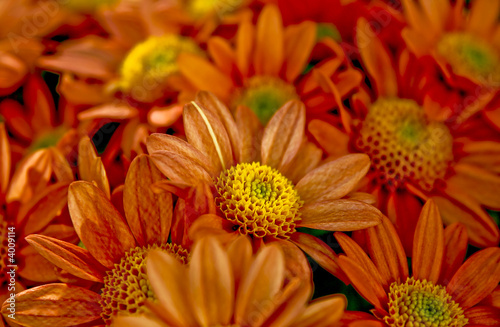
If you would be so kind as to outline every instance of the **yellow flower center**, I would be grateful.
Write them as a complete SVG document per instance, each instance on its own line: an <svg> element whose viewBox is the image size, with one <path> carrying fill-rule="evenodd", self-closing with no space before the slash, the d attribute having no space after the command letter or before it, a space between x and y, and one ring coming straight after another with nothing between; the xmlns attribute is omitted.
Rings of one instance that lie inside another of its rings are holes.
<svg viewBox="0 0 500 327"><path fill-rule="evenodd" d="M188 260L188 251L176 244L164 244L160 246L155 245L144 247L138 247L131 249L113 269L109 271L104 279L104 287L102 291L100 304L103 310L101 316L107 325L111 325L113 317L119 315L137 315L144 314L147 310L144 306L146 299L152 300L156 300L146 274L146 259L149 251L155 249L160 249L164 251L175 255L181 263L186 264Z"/></svg>
<svg viewBox="0 0 500 327"><path fill-rule="evenodd" d="M242 6L243 0L192 0L188 2L187 8L188 12L195 18L199 18L214 13L220 17L234 12Z"/></svg>
<svg viewBox="0 0 500 327"><path fill-rule="evenodd" d="M437 52L448 61L456 73L474 78L483 84L499 86L500 80L500 59L497 51L487 43L472 35L464 33L448 33L442 37L437 46Z"/></svg>
<svg viewBox="0 0 500 327"><path fill-rule="evenodd" d="M216 203L227 219L235 224L241 234L245 235L249 234L259 238L267 236L284 239L288 239L295 230L296 223L300 221L300 215L299 211L303 203L290 181L276 170L268 166L256 162L252 163L241 163L222 172L216 182L216 188L219 195L216 199Z"/></svg>
<svg viewBox="0 0 500 327"><path fill-rule="evenodd" d="M162 95L168 79L171 76L179 72L177 61L179 53L189 53L202 55L202 51L192 40L176 35L166 35L164 36L152 36L143 42L137 45L129 52L122 65L120 73L121 77L118 83L118 87L125 92L130 92L133 97L140 101L150 101L154 100Z"/></svg>
<svg viewBox="0 0 500 327"><path fill-rule="evenodd" d="M294 86L287 83L281 79L265 76L255 76L248 80L247 84L237 95L234 102L234 106L240 105L244 105L251 109L258 117L263 124L266 124L276 111L284 104L288 101L294 99L299 99Z"/></svg>
<svg viewBox="0 0 500 327"><path fill-rule="evenodd" d="M357 148L371 157L372 161L372 168L377 174L378 182L391 188L396 188L405 182L412 181L417 184L423 189L428 191L432 189L436 180L444 178L449 163L453 160L452 145L452 137L448 129L444 124L437 122L430 122L426 119L424 111L415 101L396 98L392 99L380 99L373 104L363 122L356 144Z"/></svg>
<svg viewBox="0 0 500 327"><path fill-rule="evenodd" d="M413 327L424 326L441 327L460 327L465 326L469 320L465 318L463 309L458 304L453 301L451 296L446 291L445 287L438 285L434 285L432 282L416 280L412 277L407 279L405 283L401 284L395 282L391 284L389 296L389 315L383 318L384 322L391 327L411 326Z"/></svg>

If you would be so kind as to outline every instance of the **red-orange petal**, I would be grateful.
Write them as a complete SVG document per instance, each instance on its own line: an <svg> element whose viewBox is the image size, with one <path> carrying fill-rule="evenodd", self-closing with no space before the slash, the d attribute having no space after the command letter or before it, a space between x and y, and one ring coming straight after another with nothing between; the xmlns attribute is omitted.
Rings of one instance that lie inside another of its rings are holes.
<svg viewBox="0 0 500 327"><path fill-rule="evenodd" d="M416 279L429 281L436 283L440 275L443 256L444 247L443 224L437 207L433 201L429 199L423 207L416 227L413 247L412 262L412 267L413 275Z"/></svg>
<svg viewBox="0 0 500 327"><path fill-rule="evenodd" d="M115 263L120 261L126 251L136 246L135 240L129 228L120 214L113 206L106 197L102 191L92 184L80 181L72 183L69 188L68 199L68 204L72 220L76 231L81 240L92 255L96 259L103 265L108 268L113 268Z"/></svg>
<svg viewBox="0 0 500 327"><path fill-rule="evenodd" d="M447 285L453 276L463 263L467 251L468 239L466 227L459 223L455 223L448 226L444 231L444 253L440 279L440 284Z"/></svg>
<svg viewBox="0 0 500 327"><path fill-rule="evenodd" d="M28 326L50 327L59 326L74 326L86 323L100 318L102 309L99 303L100 299L100 295L84 288L65 284L48 284L41 286L29 289L16 295L15 310L15 320L11 320L11 322ZM2 307L2 314L6 316L11 313L8 311L9 303L5 302Z"/></svg>
<svg viewBox="0 0 500 327"><path fill-rule="evenodd" d="M467 326L500 326L500 308L493 307L489 306L475 306L465 311L465 316L468 320Z"/></svg>
<svg viewBox="0 0 500 327"><path fill-rule="evenodd" d="M8 141L7 134L5 129L5 125L2 121L0 124L0 154L3 160L0 160L0 195L5 195L9 182L10 178L11 162L11 158L10 145Z"/></svg>
<svg viewBox="0 0 500 327"><path fill-rule="evenodd" d="M476 253L469 258L459 269L453 277L447 287L447 291L453 297L454 301L458 302L463 309L467 309L475 305L493 291L500 281L500 248L487 248Z"/></svg>
<svg viewBox="0 0 500 327"><path fill-rule="evenodd" d="M139 246L144 246L155 243L162 244L167 243L171 227L173 211L173 203L171 194L166 192L156 194L151 190L150 186L155 183L160 181L165 178L155 166L149 156L143 154L135 158L131 164L126 177L123 195L123 202L126 220Z"/></svg>
<svg viewBox="0 0 500 327"><path fill-rule="evenodd" d="M298 25L290 25L285 31L285 56L286 60L285 65L285 71L286 81L293 82L298 75L301 74L305 67L307 61L316 42L316 24L310 21L306 21Z"/></svg>

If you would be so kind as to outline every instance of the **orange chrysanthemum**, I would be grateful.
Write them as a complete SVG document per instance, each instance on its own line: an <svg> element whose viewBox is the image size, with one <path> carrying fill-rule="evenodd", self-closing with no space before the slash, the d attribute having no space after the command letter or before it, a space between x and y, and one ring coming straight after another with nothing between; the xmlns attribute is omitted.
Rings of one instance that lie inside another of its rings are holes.
<svg viewBox="0 0 500 327"><path fill-rule="evenodd" d="M173 201L170 194L155 194L150 190L149 185L164 178L147 155L140 155L132 162L123 189L123 206L119 204L114 205L110 202L109 195L95 186L103 184L98 180L93 183L82 181L71 183L68 193L68 204L72 222L84 247L78 246L43 235L30 235L26 239L42 256L67 273L84 280L94 282L91 289L64 283L43 285L19 293L16 297L16 318L14 322L29 326L53 325L70 326L86 323L93 325L109 324L116 314L138 314L146 310L143 306L145 299L154 297L147 280L145 269L145 259L151 249L159 249L175 254L179 261L186 262L188 258L188 251L181 246L182 241L172 237L172 243L168 242L172 224ZM96 168L89 165L83 175L100 175L88 171ZM7 302L1 310L7 320ZM125 220L120 212L124 212Z"/></svg>
<svg viewBox="0 0 500 327"><path fill-rule="evenodd" d="M332 126L318 120L311 122L308 128L324 149L334 158L351 152L368 154L372 160L371 169L364 182L362 190L370 192L378 198L377 205L394 223L402 239L407 253L411 253L412 240L422 201L432 198L438 206L445 223L461 222L466 226L471 243L481 247L498 245L500 234L498 227L483 208L500 209L500 201L496 195L500 190L500 179L497 160L500 135L489 126L478 111L484 103L481 98L466 107L455 119L443 121L442 110L425 92L426 76L417 73L419 67L406 50L402 52L396 66L381 41L374 37L360 49L364 64L376 94L373 102L368 92L362 89L352 97L349 109L341 105L339 125ZM369 29L368 23L361 18L358 29L363 30Z"/></svg>
<svg viewBox="0 0 500 327"><path fill-rule="evenodd" d="M212 92L232 109L242 104L253 110L264 125L282 105L291 99L301 99L306 106L308 117L322 115L335 108L335 101L340 101L362 82L362 75L350 65L341 47L330 37L322 34L318 25L310 21L284 28L279 10L273 5L267 5L261 12L255 25L248 21L242 21L235 36L234 46L230 41L217 36L208 39L208 51L213 61L184 53L179 56L178 64L181 72L198 89ZM333 96L323 91L323 80L333 79L338 88L338 93ZM311 60L315 65L312 72L302 76ZM320 57L315 52L323 52Z"/></svg>
<svg viewBox="0 0 500 327"><path fill-rule="evenodd" d="M241 236L225 249L212 237L206 237L195 244L189 266L180 265L172 255L155 251L150 254L147 263L147 272L151 285L159 300L159 304L149 302L146 304L155 315L148 317L135 317L119 318L114 321L116 325L125 327L142 326L170 326L174 327L219 326L275 326L290 327L295 326L312 327L331 326L341 318L346 302L342 295L334 295L317 299L312 304L307 303L311 295L312 287L310 281L287 277L285 267L285 256L278 245L270 245L262 248L253 256L251 243L247 237Z"/></svg>
<svg viewBox="0 0 500 327"><path fill-rule="evenodd" d="M437 206L432 201L428 201L422 210L415 233L412 260L413 275L409 276L407 260L401 242L389 220L386 217L381 225L366 230L368 252L370 257L349 237L341 233L335 234L346 255L339 256L339 264L360 294L376 307L372 311L375 317L367 319L364 313L350 313L344 318L345 322L356 321L352 326L441 326L452 327L475 326L496 326L500 324L500 310L487 301L480 302L494 291L500 281L500 248L494 247L479 251L462 264L467 248L467 236L464 226L457 223L449 226L444 230ZM376 317L382 322L374 323Z"/></svg>
<svg viewBox="0 0 500 327"><path fill-rule="evenodd" d="M183 113L187 142L177 137L159 134L154 134L148 138L147 144L149 153L158 167L170 180L156 186L176 193L188 186L197 188L199 184L209 185L204 197L215 200L216 209L212 201L211 210L196 212L195 216L185 216L187 226L192 226L189 232L194 240L208 233L223 234L227 231L230 238L240 234L251 235L257 246L263 242L276 241L287 249L286 254L291 257L289 263L298 266L301 274L309 271L308 265L299 259L300 251L288 241L295 243L332 273L337 272L333 250L317 238L297 231L298 226L327 230L356 230L379 224L381 213L368 203L372 199L365 193L351 193L367 171L369 166L368 156L360 154L350 155L320 166L321 151L304 139L305 109L303 104L295 100L286 103L271 119L262 132L255 114L243 105L238 108L235 119L228 110L214 95L207 92L200 92L195 101L186 105Z"/></svg>
<svg viewBox="0 0 500 327"><path fill-rule="evenodd" d="M479 0L472 1L468 9L464 0L457 1L453 4L448 0L437 0L430 3L424 1L402 0L403 9L408 25L401 33L410 50L419 56L432 55L441 67L448 82L452 85L464 85L466 80L473 84L496 89L500 88L500 24L498 24L498 16L500 12L500 5L497 1Z"/></svg>

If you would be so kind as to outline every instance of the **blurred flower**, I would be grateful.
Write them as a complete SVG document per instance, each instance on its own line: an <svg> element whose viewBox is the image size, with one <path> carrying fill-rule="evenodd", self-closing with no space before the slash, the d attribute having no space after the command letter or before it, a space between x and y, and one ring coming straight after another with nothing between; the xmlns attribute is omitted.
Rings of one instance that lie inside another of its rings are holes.
<svg viewBox="0 0 500 327"><path fill-rule="evenodd" d="M174 326L178 327L189 326L304 326L330 326L340 320L346 304L345 298L340 294L317 299L308 305L313 285L307 281L302 281L297 278L289 279L285 273L285 257L280 247L272 244L264 247L256 254L252 255L251 243L246 237L240 236L225 250L214 237L207 237L195 244L189 266L182 265L171 255L154 250L148 257L147 270L151 286L158 298L158 304L148 301L147 305L154 314L150 317L119 317L114 324L121 326Z"/></svg>
<svg viewBox="0 0 500 327"><path fill-rule="evenodd" d="M407 260L401 242L389 220L385 218L381 225L366 230L369 257L358 244L342 233L335 234L346 255L339 256L338 262L360 294L376 307L372 311L374 316L371 320L378 319L384 323L371 323L365 320L366 313L350 313L343 319L357 322L351 326L408 326L420 324L427 326L452 326L456 327L486 325L491 326L500 324L500 312L498 308L479 302L496 289L500 279L500 248L494 247L479 251L462 264L467 248L467 235L464 227L459 224L450 225L444 230L437 206L432 201L428 201L422 210L415 232L412 260L413 275L409 276Z"/></svg>
<svg viewBox="0 0 500 327"><path fill-rule="evenodd" d="M107 194L91 183L82 181L72 183L69 188L68 203L71 219L83 246L78 246L43 235L31 235L27 237L28 242L45 258L64 271L76 277L96 283L90 289L65 283L43 285L19 293L16 298L16 322L27 326L52 325L71 326L86 323L93 325L101 325L103 319L106 324L110 324L112 318L118 314L138 314L144 312L143 304L147 298L154 298L145 273L145 259L151 249L160 249L174 254L179 261L185 263L188 258L188 251L173 238L168 242L172 224L173 201L170 194L153 194L148 185L164 178L146 155L140 155L132 162L123 190L123 207L111 203ZM8 313L5 305L2 310L5 317ZM93 291L104 284L100 292ZM120 212L124 210L125 220Z"/></svg>
<svg viewBox="0 0 500 327"><path fill-rule="evenodd" d="M295 243L332 273L336 273L335 254L330 247L315 237L296 231L296 227L308 227L317 229L350 231L376 225L380 222L380 212L368 203L372 199L365 193L351 193L368 170L369 162L367 155L355 154L346 156L318 167L321 151L304 139L305 109L303 104L295 100L286 103L271 119L262 132L255 114L244 106L239 107L234 120L227 108L213 95L207 92L200 92L194 101L186 105L183 113L187 142L177 137L168 135L154 134L148 138L148 150L157 166L170 180L156 185L177 194L182 193L186 187L196 187L200 184L209 185L205 197L215 200L218 216L213 206L204 216L185 217L187 226L192 226L189 232L193 240L210 233L221 234L228 233L226 237L233 238L240 234L251 235L257 248L263 242L278 242L286 249L287 263L298 266L299 274L308 272L307 264L299 266L301 252L289 242Z"/></svg>
<svg viewBox="0 0 500 327"><path fill-rule="evenodd" d="M214 62L186 53L181 54L178 61L179 69L188 80L198 89L212 92L233 110L239 105L245 105L253 111L264 125L282 105L291 99L301 99L306 105L308 118L315 115L323 115L332 109L332 96L322 91L314 73L304 74L311 60L315 64L313 71L318 71L335 80L339 91L338 97L342 98L351 92L361 83L363 76L349 64L342 50L325 29L310 21L287 27L283 26L280 12L274 5L266 5L262 11L255 25L248 21L244 21L239 25L234 44L216 35L208 40L208 52ZM325 52L323 56L318 57L315 52Z"/></svg>
<svg viewBox="0 0 500 327"><path fill-rule="evenodd" d="M500 200L494 195L500 193L500 179L497 162L499 138L499 133L491 129L478 112L484 103L480 98L467 107L455 119L443 121L442 114L445 110L435 103L426 93L426 72L418 72L419 68L406 51L402 53L397 64L398 70L394 70L392 59L382 43L376 38L372 38L360 51L375 94L375 101L370 100L370 92L363 90L352 96L349 109L339 101L340 123L334 126L318 120L312 121L309 126L310 131L332 159L351 152L360 152L368 154L373 162L361 189L377 196L377 205L394 223L403 242L406 252L410 254L415 227L422 201L432 198L438 206L445 223L462 222L467 228L471 244L483 247L496 245L500 238L499 228L481 206L500 210ZM366 21L360 20L360 29L369 28ZM334 85L330 82L329 87L335 92Z"/></svg>

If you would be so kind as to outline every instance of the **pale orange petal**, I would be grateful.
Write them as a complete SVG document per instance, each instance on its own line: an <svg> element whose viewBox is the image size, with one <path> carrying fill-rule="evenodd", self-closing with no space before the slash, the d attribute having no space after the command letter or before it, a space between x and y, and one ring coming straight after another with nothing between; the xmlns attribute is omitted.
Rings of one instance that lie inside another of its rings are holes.
<svg viewBox="0 0 500 327"><path fill-rule="evenodd" d="M264 131L263 135L261 151L262 163L277 169L279 169L287 166L295 156L299 149L303 138L305 125L305 108L304 104L295 100L288 102L279 109L269 121Z"/></svg>
<svg viewBox="0 0 500 327"><path fill-rule="evenodd" d="M237 291L242 277L248 269L252 261L252 248L250 239L246 236L238 236L229 246L227 252L230 260L229 261L232 267L233 276L235 281L235 294Z"/></svg>
<svg viewBox="0 0 500 327"><path fill-rule="evenodd" d="M476 253L469 258L460 268L453 277L447 287L448 293L452 296L454 301L459 303L462 309L466 310L476 304L493 291L500 281L500 248L487 248Z"/></svg>
<svg viewBox="0 0 500 327"><path fill-rule="evenodd" d="M195 314L200 325L207 326L212 326L218 324L229 324L232 315L235 295L234 284L234 277L232 273L228 255L219 243L212 237L206 237L197 242L191 256L189 271L189 281Z"/></svg>
<svg viewBox="0 0 500 327"><path fill-rule="evenodd" d="M78 277L83 279L102 283L105 275L105 268L96 261L88 251L77 246L60 240L42 235L29 235L26 239L42 256L58 267Z"/></svg>
<svg viewBox="0 0 500 327"><path fill-rule="evenodd" d="M349 140L349 136L335 127L321 120L312 120L307 127L309 131L324 150L332 157L336 158L349 153L348 148Z"/></svg>
<svg viewBox="0 0 500 327"><path fill-rule="evenodd" d="M256 74L261 75L278 75L283 63L284 57L284 35L281 15L277 7L273 5L267 5L262 11L259 17L257 24L256 41L254 59L254 66Z"/></svg>
<svg viewBox="0 0 500 327"><path fill-rule="evenodd" d="M379 210L372 206L360 201L343 199L329 201L315 202L304 205L301 210L302 218L298 226L324 230L337 231L350 231L368 228L380 224L382 218L382 214Z"/></svg>
<svg viewBox="0 0 500 327"><path fill-rule="evenodd" d="M113 320L113 324L116 326L125 327L136 327L140 326L155 327L169 327L165 325L165 324L149 318L145 316L116 316L118 317Z"/></svg>
<svg viewBox="0 0 500 327"><path fill-rule="evenodd" d="M301 249L291 242L283 240L278 240L272 243L274 244L278 244L283 252L285 259L285 265L287 270L287 274L294 277L299 277L299 278L308 282L312 277L312 272L308 261Z"/></svg>
<svg viewBox="0 0 500 327"><path fill-rule="evenodd" d="M190 144L207 156L212 166L216 168L216 177L222 170L230 168L233 164L233 157L231 143L227 132L223 124L216 114L205 108L201 105L195 102L191 102L185 106L183 114L186 137Z"/></svg>
<svg viewBox="0 0 500 327"><path fill-rule="evenodd" d="M30 289L16 294L15 319L10 322L30 326L49 327L60 326L74 326L93 321L100 318L102 309L99 303L100 295L81 287L74 286L63 284L49 284ZM2 307L2 313L6 316L10 313L8 310L10 304L6 301Z"/></svg>
<svg viewBox="0 0 500 327"><path fill-rule="evenodd" d="M155 166L149 156L145 155L140 155L134 159L130 166L126 177L123 195L123 202L126 220L139 246L144 246L155 243L160 244L167 243L172 222L173 204L171 193L164 193L154 194L150 187L151 185L164 179L165 178Z"/></svg>
<svg viewBox="0 0 500 327"><path fill-rule="evenodd" d="M331 295L316 299L307 307L305 311L291 326L296 327L326 327L331 326L338 322L341 318L347 305L347 299L342 295Z"/></svg>
<svg viewBox="0 0 500 327"><path fill-rule="evenodd" d="M216 36L209 39L207 43L208 47L208 51L213 59L215 63L224 74L230 75L235 64L235 54L232 49L228 41L220 37Z"/></svg>
<svg viewBox="0 0 500 327"><path fill-rule="evenodd" d="M126 251L136 246L136 242L129 228L120 214L113 206L106 197L103 192L92 184L80 181L72 183L69 188L68 199L68 205L73 223L78 236L92 255L96 259L107 268L113 268L115 263L120 261Z"/></svg>
<svg viewBox="0 0 500 327"><path fill-rule="evenodd" d="M104 166L102 162L100 157L97 156L97 152L89 137L85 136L80 140L79 145L78 159L79 179L85 181L92 183L95 182L100 189L105 193L108 199L110 198L110 190L109 183Z"/></svg>
<svg viewBox="0 0 500 327"><path fill-rule="evenodd" d="M218 236L219 240L224 240L229 241L234 239L238 236L234 232L232 228L234 224L223 218L213 214L206 214L202 215L194 221L189 230L189 238L193 240L198 240L208 235L213 235Z"/></svg>
<svg viewBox="0 0 500 327"><path fill-rule="evenodd" d="M370 158L365 154L349 154L338 159L327 163L315 169L302 178L298 183L295 188L299 194L302 200L306 203L334 200L339 199L351 192L354 191L359 182L366 174L370 166ZM323 182L328 180L328 183Z"/></svg>
<svg viewBox="0 0 500 327"><path fill-rule="evenodd" d="M138 110L125 104L120 103L118 104L107 104L99 106L83 111L78 114L78 120L89 120L103 118L111 119L116 120L120 120L129 119L138 116L139 112Z"/></svg>
<svg viewBox="0 0 500 327"><path fill-rule="evenodd" d="M429 200L423 207L416 227L413 246L412 265L413 276L417 279L430 281L436 283L440 275L443 256L444 247L443 224L437 207L433 201Z"/></svg>
<svg viewBox="0 0 500 327"><path fill-rule="evenodd" d="M164 311L170 319L169 323L175 326L196 326L193 308L190 302L189 290L190 286L186 277L188 273L187 269L172 255L163 251L157 250L153 250L148 254L147 267L148 279Z"/></svg>
<svg viewBox="0 0 500 327"><path fill-rule="evenodd" d="M234 317L236 324L245 325L252 317L252 316L266 308L261 307L266 303L268 304L283 286L285 274L285 268L284 256L279 247L271 244L262 249L257 255L249 270L241 282L236 299L236 303Z"/></svg>
<svg viewBox="0 0 500 327"><path fill-rule="evenodd" d="M236 110L235 115L236 124L240 135L241 147L240 157L239 162L246 162L248 163L259 160L261 148L262 131L263 131L262 125L260 121L253 111L247 107L242 105L239 105Z"/></svg>

